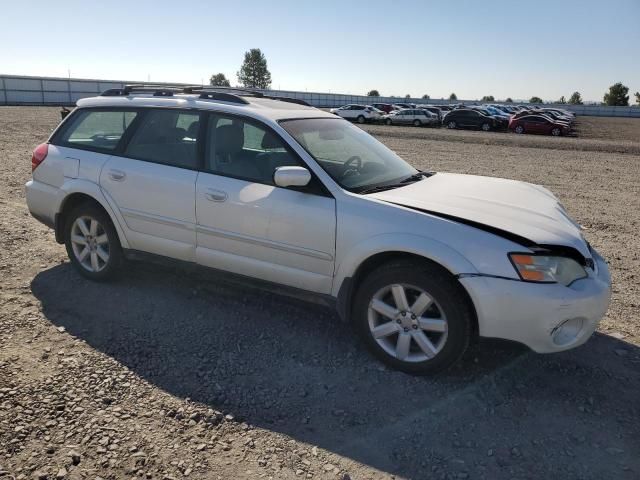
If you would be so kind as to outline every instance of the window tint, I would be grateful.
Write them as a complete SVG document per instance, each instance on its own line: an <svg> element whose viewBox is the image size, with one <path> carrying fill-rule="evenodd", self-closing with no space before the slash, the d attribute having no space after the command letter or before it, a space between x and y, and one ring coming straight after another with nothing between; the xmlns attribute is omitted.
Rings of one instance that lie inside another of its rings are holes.
<svg viewBox="0 0 640 480"><path fill-rule="evenodd" d="M125 155L134 158L185 168L196 169L198 165L197 156L197 144L199 129L199 114L195 113L176 110L157 110L151 109L146 111L141 123L128 145L126 149Z"/></svg>
<svg viewBox="0 0 640 480"><path fill-rule="evenodd" d="M85 148L98 150L111 151L115 149L122 136L137 114L137 112L131 111L121 111L88 110L82 111L75 115L70 126L65 130L61 139L61 143L71 147Z"/></svg>
<svg viewBox="0 0 640 480"><path fill-rule="evenodd" d="M260 183L273 185L273 176L276 168L283 166L295 166L299 165L297 158L286 149L282 140L261 125L235 118L230 118L215 114L209 117L208 128L208 142L205 156L206 160L205 165L206 170L214 173Z"/></svg>

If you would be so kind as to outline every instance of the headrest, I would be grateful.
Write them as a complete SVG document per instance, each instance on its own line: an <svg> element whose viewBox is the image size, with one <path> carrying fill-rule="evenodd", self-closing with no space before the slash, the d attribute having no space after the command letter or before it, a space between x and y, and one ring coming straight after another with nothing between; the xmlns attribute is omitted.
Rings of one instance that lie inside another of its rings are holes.
<svg viewBox="0 0 640 480"><path fill-rule="evenodd" d="M197 138L199 131L200 126L200 122L196 120L196 121L192 122L189 127L187 131L187 135L186 136L190 138Z"/></svg>
<svg viewBox="0 0 640 480"><path fill-rule="evenodd" d="M234 125L221 125L216 128L216 154L235 154L242 150L244 143L244 130L242 126Z"/></svg>
<svg viewBox="0 0 640 480"><path fill-rule="evenodd" d="M266 149L272 149L281 148L282 145L274 135L268 132L265 132L261 142L261 148Z"/></svg>

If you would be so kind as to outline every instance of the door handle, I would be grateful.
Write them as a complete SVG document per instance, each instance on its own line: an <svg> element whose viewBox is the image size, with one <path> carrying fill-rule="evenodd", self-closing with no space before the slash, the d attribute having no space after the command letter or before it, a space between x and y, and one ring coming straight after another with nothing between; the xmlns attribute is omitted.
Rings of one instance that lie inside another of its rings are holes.
<svg viewBox="0 0 640 480"><path fill-rule="evenodd" d="M209 201L218 202L225 202L228 197L227 193L219 190L210 189L206 194L205 192L205 196Z"/></svg>
<svg viewBox="0 0 640 480"><path fill-rule="evenodd" d="M110 170L109 172L109 176L112 180L117 181L122 181L126 178L126 173L122 171L118 170Z"/></svg>

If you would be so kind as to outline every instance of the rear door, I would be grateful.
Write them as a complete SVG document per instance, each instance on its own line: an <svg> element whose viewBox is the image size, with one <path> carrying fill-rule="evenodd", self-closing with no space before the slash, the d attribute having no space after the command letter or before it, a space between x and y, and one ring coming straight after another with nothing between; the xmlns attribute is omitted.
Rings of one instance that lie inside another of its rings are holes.
<svg viewBox="0 0 640 480"><path fill-rule="evenodd" d="M341 115L342 117L347 119L351 119L355 118L355 113L354 107L353 105L349 105L342 111Z"/></svg>
<svg viewBox="0 0 640 480"><path fill-rule="evenodd" d="M530 133L543 133L544 121L541 117L537 116L532 116L526 118L527 123L525 127L525 130Z"/></svg>
<svg viewBox="0 0 640 480"><path fill-rule="evenodd" d="M195 111L172 109L149 109L141 112L127 136L126 145L120 153L111 157L103 167L100 177L100 185L108 199L120 212L126 224L126 235L131 248L183 260L193 261L195 250L195 189L198 166L200 114Z"/></svg>

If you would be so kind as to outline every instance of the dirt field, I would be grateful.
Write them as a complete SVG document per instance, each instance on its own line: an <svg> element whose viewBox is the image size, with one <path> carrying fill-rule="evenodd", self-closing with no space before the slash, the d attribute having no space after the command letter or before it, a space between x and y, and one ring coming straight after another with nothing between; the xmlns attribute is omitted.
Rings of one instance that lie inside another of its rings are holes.
<svg viewBox="0 0 640 480"><path fill-rule="evenodd" d="M640 120L581 118L580 138L555 138L368 125L366 129L419 168L507 177L543 184L555 192L572 215L586 227L585 236L611 263L614 285L613 304L598 333L583 347L557 355L536 355L519 346L496 341L483 341L453 370L435 378L415 378L385 369L365 352L348 327L323 307L227 283L199 269L184 270L152 264L132 263L121 281L105 285L92 284L74 273L52 232L29 216L25 205L23 183L29 178L32 147L45 140L59 119L57 109L2 107L0 119L0 479L36 478L101 479L294 479L636 479L640 477L640 185Z"/></svg>

